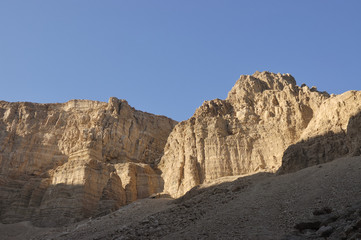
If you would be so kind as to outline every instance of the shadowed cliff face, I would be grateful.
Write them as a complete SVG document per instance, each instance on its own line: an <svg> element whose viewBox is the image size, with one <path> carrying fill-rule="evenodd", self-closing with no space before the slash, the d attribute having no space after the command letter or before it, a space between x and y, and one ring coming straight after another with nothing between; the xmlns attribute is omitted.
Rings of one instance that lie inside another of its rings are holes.
<svg viewBox="0 0 361 240"><path fill-rule="evenodd" d="M288 147L283 156L282 163L279 173L285 173L294 172L307 167L328 162L340 157L347 156L357 156L361 155L361 92L351 91L327 100L320 107L315 117L310 123L308 127L303 133L300 141Z"/></svg>
<svg viewBox="0 0 361 240"><path fill-rule="evenodd" d="M39 225L52 226L66 223L118 208L123 205L139 198L143 198L162 190L163 183L160 177L152 168L156 165L163 153L163 149L169 134L176 122L168 118L137 111L129 106L126 101L110 98L108 103L83 100L73 100L63 104L45 104L0 102L0 219L4 222L12 222L24 220L31 220Z"/></svg>
<svg viewBox="0 0 361 240"><path fill-rule="evenodd" d="M318 92L315 87L310 88L306 86L299 87L292 76L288 74L277 74L266 72L257 72L250 76L241 76L229 93L226 100L214 100L205 102L189 120L179 123L169 136L159 167L162 171L165 184L165 191L175 197L181 196L196 185L225 176L254 173L262 171L269 172L276 172L281 166L293 161L287 161L283 154L289 146L305 139L325 135L331 131L335 134L345 132L350 118L360 111L361 98L359 92L352 92L330 97L326 92ZM295 152L291 149L291 153L287 153L292 159L301 152ZM321 148L316 147L314 152L310 153L315 158ZM340 146L339 157L348 153ZM313 160L302 165L310 166L318 162ZM338 144L343 145L341 140ZM329 159L334 159L330 155ZM309 160L304 159L299 162Z"/></svg>

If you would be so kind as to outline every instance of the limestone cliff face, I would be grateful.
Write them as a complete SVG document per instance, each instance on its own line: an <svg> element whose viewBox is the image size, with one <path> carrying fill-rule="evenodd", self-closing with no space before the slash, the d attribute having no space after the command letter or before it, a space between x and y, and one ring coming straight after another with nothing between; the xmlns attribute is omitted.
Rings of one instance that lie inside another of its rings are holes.
<svg viewBox="0 0 361 240"><path fill-rule="evenodd" d="M327 162L346 155L357 156L361 155L361 92L357 91L350 91L340 95L334 96L322 102L315 115L310 122L308 126L303 132L298 142L287 149L284 154L280 173L293 172L310 166Z"/></svg>
<svg viewBox="0 0 361 240"><path fill-rule="evenodd" d="M204 102L189 120L177 124L171 119L138 111L130 107L125 100L110 98L108 103L83 100L73 100L63 104L45 104L0 102L0 221L6 223L29 220L40 226L53 226L62 225L88 217L107 213L135 200L163 191L177 198L199 184L225 176L256 173L261 171L287 173L347 155L361 155L361 92L353 91L331 97L325 92L319 92L315 87L297 86L294 78L288 74L277 74L266 72L257 72L252 75L241 76L224 100L217 99Z"/></svg>
<svg viewBox="0 0 361 240"><path fill-rule="evenodd" d="M162 192L163 188L163 181L159 174L155 171L147 164L141 163L136 163L130 162L125 164L115 164L116 171L120 177L122 182L125 187L126 198L126 202L129 203L138 199L144 198L149 196L153 194Z"/></svg>
<svg viewBox="0 0 361 240"><path fill-rule="evenodd" d="M292 144L296 143L313 118L322 103L329 98L328 94L306 86L299 87L292 76L288 74L277 74L266 72L257 72L250 76L241 76L229 93L226 100L218 100L206 101L189 120L179 123L172 132L165 147L164 154L159 165L165 183L164 190L174 197L180 196L198 184L224 176L252 173L260 171L275 172L281 165L284 151Z"/></svg>
<svg viewBox="0 0 361 240"><path fill-rule="evenodd" d="M146 197L161 190L163 182L153 169L159 161L163 153L163 149L168 136L176 122L168 118L137 111L129 106L125 100L110 98L109 103L83 100L73 100L63 104L45 104L0 102L0 218L3 223L25 220L31 220L39 225L45 226L61 225L97 214L115 209L138 198ZM131 181L126 180L125 176L131 175ZM128 167L132 164L137 167Z"/></svg>

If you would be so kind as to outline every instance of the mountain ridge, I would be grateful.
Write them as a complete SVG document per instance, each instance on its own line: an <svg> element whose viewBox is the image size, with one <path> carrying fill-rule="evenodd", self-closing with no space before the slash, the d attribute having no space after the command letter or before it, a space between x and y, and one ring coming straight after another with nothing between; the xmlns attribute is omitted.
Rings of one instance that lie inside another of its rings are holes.
<svg viewBox="0 0 361 240"><path fill-rule="evenodd" d="M337 95L318 91L316 87L298 86L291 74L256 72L252 75L242 75L229 92L226 100L216 99L204 102L189 119L178 123L169 118L135 110L126 101L112 97L106 102L83 100L71 100L65 103L46 104L25 102L10 103L0 100L0 219L3 224L29 221L36 226L47 227L57 227L78 222L86 218L110 214L139 199L166 196L181 199L176 201L183 203L189 194L197 193L198 187L236 176L248 176L260 174L285 175L316 165L325 164L336 159L361 156L361 91L350 91Z"/></svg>

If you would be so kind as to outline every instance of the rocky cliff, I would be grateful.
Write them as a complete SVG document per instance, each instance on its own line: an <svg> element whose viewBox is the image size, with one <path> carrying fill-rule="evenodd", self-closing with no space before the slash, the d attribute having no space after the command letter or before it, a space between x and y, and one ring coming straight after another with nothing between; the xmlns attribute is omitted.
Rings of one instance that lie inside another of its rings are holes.
<svg viewBox="0 0 361 240"><path fill-rule="evenodd" d="M168 118L137 111L129 106L125 100L110 98L109 103L81 100L73 100L63 104L45 104L0 102L0 221L6 223L28 220L40 226L53 226L62 225L88 217L105 214L133 201L161 192L178 198L194 187L223 177L261 172L287 173L345 156L361 156L361 92L351 91L335 96L304 85L298 86L292 75L266 72L257 72L252 75L241 76L224 100L217 99L204 102L189 120L178 123Z"/></svg>
<svg viewBox="0 0 361 240"><path fill-rule="evenodd" d="M353 141L346 147L346 132L351 118L360 112L361 92L349 92L339 96L330 97L328 93L319 91L314 87L310 88L305 85L297 86L294 78L288 74L277 74L266 72L257 72L252 75L241 76L229 93L227 99L207 101L199 108L189 120L179 123L170 134L159 166L165 183L164 190L172 196L177 197L181 196L196 185L225 176L255 173L260 171L275 172L282 166L280 172L290 172L319 163L329 161L337 157L345 155L352 151L358 154L360 146ZM360 135L358 131L360 124L359 117L354 117L350 133L354 139L359 139Z"/></svg>
<svg viewBox="0 0 361 240"><path fill-rule="evenodd" d="M344 156L359 156L361 153L361 91L349 91L340 95L330 97L321 104L308 126L303 132L296 144L290 146L284 153L282 165L279 171L281 173L292 172L314 165L328 162L337 158Z"/></svg>
<svg viewBox="0 0 361 240"><path fill-rule="evenodd" d="M45 104L0 102L0 218L3 223L31 220L37 225L46 226L61 225L87 217L105 213L137 199L146 197L163 189L163 181L155 171L155 167L162 155L164 146L168 136L176 122L166 117L154 115L135 110L124 100L110 98L108 103L84 100L73 100L63 104Z"/></svg>

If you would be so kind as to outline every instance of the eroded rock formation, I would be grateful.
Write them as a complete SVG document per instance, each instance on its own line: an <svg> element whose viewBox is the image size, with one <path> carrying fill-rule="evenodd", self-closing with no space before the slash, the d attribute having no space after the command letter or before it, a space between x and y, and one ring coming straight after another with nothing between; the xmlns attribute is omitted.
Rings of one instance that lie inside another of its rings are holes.
<svg viewBox="0 0 361 240"><path fill-rule="evenodd" d="M8 103L0 101L0 218L3 223L30 220L40 226L54 226L68 223L116 209L125 204L161 191L163 182L153 169L163 154L163 149L169 134L176 122L168 118L145 113L131 108L125 100L110 98L108 103L83 100L73 100L63 104Z"/></svg>
<svg viewBox="0 0 361 240"><path fill-rule="evenodd" d="M162 192L175 197L181 196L197 185L226 176L267 172L289 173L313 165L327 162L345 155L356 156L361 154L361 92L351 91L337 96L317 91L316 87L298 86L291 74L257 73L241 76L224 100L217 99L204 102L189 120L177 124L171 119L134 110L123 100L111 98L108 103L82 100L73 100L63 104L44 104L0 102L0 220L5 223L29 220L39 226L53 226L62 225L88 217L107 213L138 199Z"/></svg>
<svg viewBox="0 0 361 240"><path fill-rule="evenodd" d="M275 172L282 166L281 172L293 171L322 162L325 162L346 154L352 150L344 145L346 129L350 118L360 112L361 97L359 92L349 92L339 96L330 97L328 93L319 91L314 87L310 88L305 85L297 86L294 78L288 74L277 74L266 72L257 72L252 75L241 76L229 93L227 99L223 100L218 99L204 102L191 118L178 124L169 136L159 167L162 171L166 192L175 197L179 197L196 185L224 176L246 174L262 171ZM307 148L301 145L289 146L321 135L323 140L316 140L317 144ZM353 137L358 139L360 135L356 130ZM359 152L359 146L353 146L355 152ZM323 137L331 133L331 140ZM307 159L301 154L306 151ZM325 140L331 143L324 145ZM360 126L354 119L353 123ZM326 157L322 156L326 150ZM338 145L337 149L332 145Z"/></svg>
<svg viewBox="0 0 361 240"><path fill-rule="evenodd" d="M359 156L361 152L361 92L357 91L349 91L340 95L334 96L324 101L320 106L306 129L302 133L299 140L296 144L290 146L284 153L282 166L279 172L293 172L310 166L327 162L346 155L355 156Z"/></svg>

